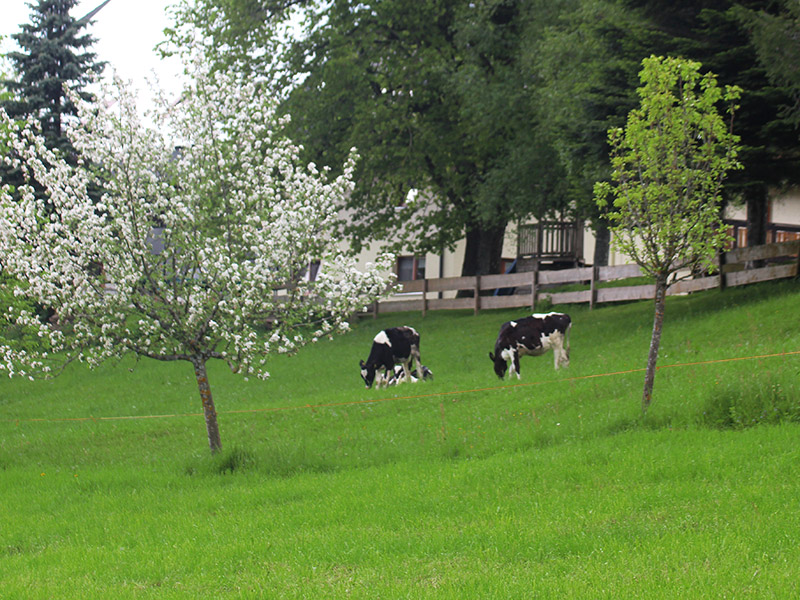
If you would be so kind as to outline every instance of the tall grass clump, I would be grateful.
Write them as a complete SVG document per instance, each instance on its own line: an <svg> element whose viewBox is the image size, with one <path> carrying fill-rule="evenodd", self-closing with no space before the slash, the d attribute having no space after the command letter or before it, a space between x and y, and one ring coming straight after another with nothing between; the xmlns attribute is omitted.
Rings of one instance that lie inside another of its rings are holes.
<svg viewBox="0 0 800 600"><path fill-rule="evenodd" d="M772 425L787 422L800 422L800 392L792 380L796 381L798 373L778 373L772 372L754 377L746 374L720 382L708 393L701 421L704 425L721 429L742 429L764 424Z"/></svg>
<svg viewBox="0 0 800 600"><path fill-rule="evenodd" d="M257 456L251 451L238 446L234 446L223 450L210 456L195 456L192 460L188 462L184 470L187 475L212 475L217 474L221 475L238 473L253 469L257 462Z"/></svg>

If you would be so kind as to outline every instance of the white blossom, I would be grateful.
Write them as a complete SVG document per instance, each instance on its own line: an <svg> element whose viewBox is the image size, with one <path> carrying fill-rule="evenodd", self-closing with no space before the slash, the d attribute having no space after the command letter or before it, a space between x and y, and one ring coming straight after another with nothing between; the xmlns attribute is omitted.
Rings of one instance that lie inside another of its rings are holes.
<svg viewBox="0 0 800 600"><path fill-rule="evenodd" d="M137 112L136 98L119 78L102 90L107 100L89 104L71 93L80 117L69 129L70 140L88 165L73 167L48 149L29 124L16 124L0 109L0 138L11 150L2 161L19 165L37 186L25 185L13 201L7 188L0 189L0 254L5 269L29 285L20 293L56 311L59 321L71 324L69 335L13 312L5 318L35 328L50 355L72 352L91 365L129 352L162 360L222 358L237 372L265 377L264 354L294 352L300 345L349 328L347 318L385 292L392 259L386 255L365 271L357 270L353 259L336 245L336 213L353 186L354 153L337 178L299 161L299 148L281 134L285 121L277 117L274 99L256 84L224 71L210 73L201 59L188 65L194 72L177 101L163 97L147 123ZM15 365L43 368L42 355L0 348L0 367L11 373L29 372ZM309 282L303 275L314 261L322 261L316 282ZM103 189L102 198L90 198L90 189ZM313 335L296 331L309 324Z"/></svg>

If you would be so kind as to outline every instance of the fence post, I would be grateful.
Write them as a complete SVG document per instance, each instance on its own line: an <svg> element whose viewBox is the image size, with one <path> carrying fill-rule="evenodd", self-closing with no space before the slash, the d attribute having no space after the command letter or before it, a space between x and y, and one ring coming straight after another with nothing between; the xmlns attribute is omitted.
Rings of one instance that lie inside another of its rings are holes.
<svg viewBox="0 0 800 600"><path fill-rule="evenodd" d="M476 274L475 278L474 293L474 314L477 315L480 309L480 286L481 276Z"/></svg>
<svg viewBox="0 0 800 600"><path fill-rule="evenodd" d="M422 316L425 317L427 310L427 302L428 284L428 280L426 277L423 281L422 309Z"/></svg>
<svg viewBox="0 0 800 600"><path fill-rule="evenodd" d="M726 263L726 254L724 251L720 251L718 255L719 269L719 284L718 289L722 292L726 287L726 277L724 271L724 267Z"/></svg>
<svg viewBox="0 0 800 600"><path fill-rule="evenodd" d="M590 309L593 309L597 301L597 288L596 284L599 276L599 267L595 265L592 268L590 284Z"/></svg>
<svg viewBox="0 0 800 600"><path fill-rule="evenodd" d="M540 220L537 225L537 235L536 254L537 260L541 258L544 246L543 241L544 229L543 224Z"/></svg>
<svg viewBox="0 0 800 600"><path fill-rule="evenodd" d="M798 240L797 243L797 253L796 268L795 277L796 277L800 278L800 240Z"/></svg>
<svg viewBox="0 0 800 600"><path fill-rule="evenodd" d="M539 264L538 260L535 260L531 274L531 313L535 312L535 308L538 291L539 269Z"/></svg>

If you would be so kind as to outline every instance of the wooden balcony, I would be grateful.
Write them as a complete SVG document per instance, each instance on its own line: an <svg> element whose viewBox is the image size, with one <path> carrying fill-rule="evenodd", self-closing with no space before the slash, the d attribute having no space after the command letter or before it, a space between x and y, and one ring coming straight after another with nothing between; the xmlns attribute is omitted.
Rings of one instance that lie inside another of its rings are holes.
<svg viewBox="0 0 800 600"><path fill-rule="evenodd" d="M583 252L583 221L542 221L538 223L518 226L518 234L517 255L518 259L534 259L540 261L567 262L577 265L582 265L584 261Z"/></svg>

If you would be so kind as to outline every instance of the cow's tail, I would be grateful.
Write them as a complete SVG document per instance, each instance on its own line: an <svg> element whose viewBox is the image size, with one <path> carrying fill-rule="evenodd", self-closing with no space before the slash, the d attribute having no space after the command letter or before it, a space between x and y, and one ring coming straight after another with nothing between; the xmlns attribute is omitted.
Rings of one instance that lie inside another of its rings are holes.
<svg viewBox="0 0 800 600"><path fill-rule="evenodd" d="M569 337L572 325L571 320L566 327L565 334L565 338L564 347L568 364L570 357L570 346Z"/></svg>

